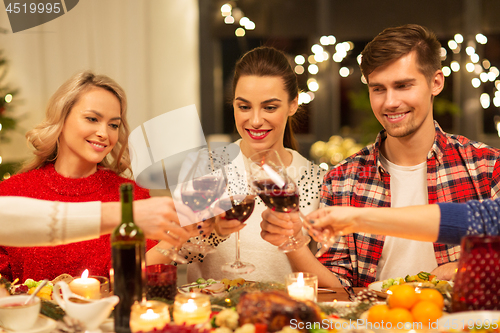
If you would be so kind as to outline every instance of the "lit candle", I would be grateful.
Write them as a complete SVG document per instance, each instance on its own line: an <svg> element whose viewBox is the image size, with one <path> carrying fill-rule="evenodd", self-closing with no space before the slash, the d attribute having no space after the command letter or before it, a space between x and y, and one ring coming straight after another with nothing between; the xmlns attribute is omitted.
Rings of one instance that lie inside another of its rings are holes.
<svg viewBox="0 0 500 333"><path fill-rule="evenodd" d="M294 272L287 277L287 288L289 296L295 299L300 301L304 300L308 300L315 301L316 299L317 281L317 277L311 274L304 280L304 273L299 272L297 276Z"/></svg>
<svg viewBox="0 0 500 333"><path fill-rule="evenodd" d="M210 317L211 311L211 306L209 297L207 295L195 293L191 293L189 294L178 294L175 299L173 315L175 323L179 325L184 323L188 325L194 325L204 323L208 321Z"/></svg>
<svg viewBox="0 0 500 333"><path fill-rule="evenodd" d="M100 283L97 279L88 277L89 273L87 269L82 273L81 278L77 278L70 282L69 286L72 292L88 299L100 299Z"/></svg>
<svg viewBox="0 0 500 333"><path fill-rule="evenodd" d="M157 301L148 301L144 303L140 303L136 302L131 308L130 325L131 330L133 333L141 331L146 332L151 331L156 328L160 330L160 329L164 328L166 324L170 322L170 315L168 309L168 305L165 303Z"/></svg>

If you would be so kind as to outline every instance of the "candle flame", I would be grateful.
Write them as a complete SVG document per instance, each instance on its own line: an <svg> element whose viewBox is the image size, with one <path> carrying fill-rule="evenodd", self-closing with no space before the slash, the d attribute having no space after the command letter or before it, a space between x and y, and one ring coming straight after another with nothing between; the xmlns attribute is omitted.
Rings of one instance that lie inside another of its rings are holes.
<svg viewBox="0 0 500 333"><path fill-rule="evenodd" d="M89 272L87 268L86 271L85 269L81 276L82 279L84 279L88 278L89 274Z"/></svg>
<svg viewBox="0 0 500 333"><path fill-rule="evenodd" d="M192 299L190 299L187 301L188 302L181 305L181 311L186 312L193 312L197 310L198 308L194 300Z"/></svg>
<svg viewBox="0 0 500 333"><path fill-rule="evenodd" d="M303 273L301 271L298 275L297 281L297 285L300 287L306 286L305 285L303 277Z"/></svg>

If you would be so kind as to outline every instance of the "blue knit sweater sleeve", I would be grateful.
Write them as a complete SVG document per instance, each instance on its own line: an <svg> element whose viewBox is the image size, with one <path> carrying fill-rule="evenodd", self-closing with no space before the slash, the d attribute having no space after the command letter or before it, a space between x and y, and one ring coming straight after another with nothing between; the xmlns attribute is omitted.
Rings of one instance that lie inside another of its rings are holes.
<svg viewBox="0 0 500 333"><path fill-rule="evenodd" d="M438 204L441 211L441 218L439 236L437 242L451 244L459 244L462 237L468 235L500 235L500 199L495 200L486 200L481 202L477 201L470 201L466 203L442 203Z"/></svg>

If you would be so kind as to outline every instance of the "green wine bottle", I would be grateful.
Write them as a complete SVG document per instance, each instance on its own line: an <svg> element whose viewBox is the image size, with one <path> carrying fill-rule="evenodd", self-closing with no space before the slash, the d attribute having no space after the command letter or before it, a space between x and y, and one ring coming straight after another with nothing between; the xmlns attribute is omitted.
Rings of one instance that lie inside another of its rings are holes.
<svg viewBox="0 0 500 333"><path fill-rule="evenodd" d="M121 184L120 192L122 211L122 220L120 225L115 229L111 235L112 267L110 274L115 295L119 296L120 300L114 310L115 333L131 333L129 325L131 308L134 302L142 300L145 296L145 290L144 286L146 281L145 260L145 237L142 231L133 221L133 185L129 183Z"/></svg>

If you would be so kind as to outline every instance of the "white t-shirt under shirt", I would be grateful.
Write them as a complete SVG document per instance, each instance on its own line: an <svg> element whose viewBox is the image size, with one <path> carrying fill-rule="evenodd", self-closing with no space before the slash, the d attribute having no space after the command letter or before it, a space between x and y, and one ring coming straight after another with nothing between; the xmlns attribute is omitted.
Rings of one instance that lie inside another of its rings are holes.
<svg viewBox="0 0 500 333"><path fill-rule="evenodd" d="M377 280L384 280L389 278L404 277L407 275L414 275L421 271L431 272L437 267L437 263L432 242L424 242L388 236L385 239L381 257L378 264L377 273ZM427 164L426 162L413 166L400 166L390 162L380 154L380 160L385 169L389 172L390 176L391 198L391 207L401 207L428 204L427 171Z"/></svg>

